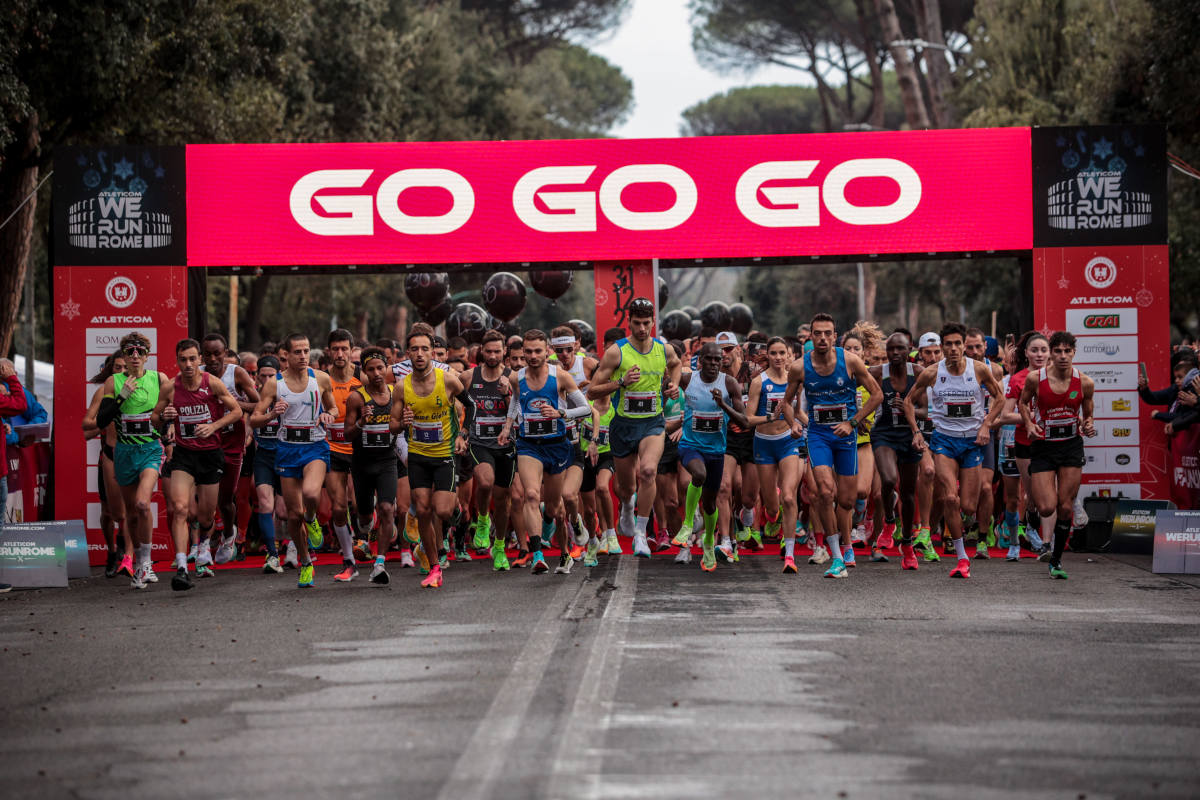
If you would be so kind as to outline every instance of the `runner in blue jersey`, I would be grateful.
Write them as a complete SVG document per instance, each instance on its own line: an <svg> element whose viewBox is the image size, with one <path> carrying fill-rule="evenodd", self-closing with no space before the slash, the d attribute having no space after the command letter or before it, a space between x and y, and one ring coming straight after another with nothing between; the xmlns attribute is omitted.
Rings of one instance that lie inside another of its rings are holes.
<svg viewBox="0 0 1200 800"><path fill-rule="evenodd" d="M686 547L691 533L691 526L698 504L702 510L704 522L701 569L712 572L716 568L715 535L717 520L717 498L723 474L728 423L731 418L744 427L749 427L737 382L734 378L721 372L722 352L715 343L706 343L699 352L699 372L689 372L680 379L684 402L682 432L678 446L679 462L690 475L683 518L684 524L674 539L675 544Z"/></svg>
<svg viewBox="0 0 1200 800"><path fill-rule="evenodd" d="M835 346L836 330L833 317L820 312L811 321L811 340L814 348L792 363L788 375L788 387L783 401L776 411L775 418L782 414L783 408L794 401L802 386L805 393L809 422L808 435L809 455L818 490L813 506L826 533L827 546L834 557L824 576L832 578L848 577L840 546L842 540L849 542L852 515L857 493L857 433L863 422L880 405L882 398L879 386L862 359ZM857 388L860 384L868 391L869 397L864 407L858 407ZM844 513L835 514L835 503ZM794 427L800 436L800 426L798 420Z"/></svg>

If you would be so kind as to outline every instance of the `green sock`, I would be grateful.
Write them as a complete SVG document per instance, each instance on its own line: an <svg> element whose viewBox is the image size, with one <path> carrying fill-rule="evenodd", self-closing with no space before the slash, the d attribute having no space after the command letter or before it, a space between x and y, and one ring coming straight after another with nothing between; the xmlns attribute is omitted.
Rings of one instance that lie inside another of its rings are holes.
<svg viewBox="0 0 1200 800"><path fill-rule="evenodd" d="M684 527L689 527L692 523L695 517L695 513L698 507L702 492L702 487L689 482L687 487L685 505L684 518Z"/></svg>
<svg viewBox="0 0 1200 800"><path fill-rule="evenodd" d="M490 515L487 513L479 513L477 516L476 524L481 530L490 531Z"/></svg>
<svg viewBox="0 0 1200 800"><path fill-rule="evenodd" d="M704 524L703 547L706 549L712 549L715 545L715 532L717 524L717 513L715 510L710 514L706 512L703 515Z"/></svg>

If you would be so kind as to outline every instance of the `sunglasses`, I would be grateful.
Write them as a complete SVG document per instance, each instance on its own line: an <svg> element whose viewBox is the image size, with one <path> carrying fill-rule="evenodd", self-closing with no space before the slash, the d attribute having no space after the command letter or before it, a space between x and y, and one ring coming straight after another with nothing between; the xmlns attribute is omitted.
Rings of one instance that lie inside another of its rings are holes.
<svg viewBox="0 0 1200 800"><path fill-rule="evenodd" d="M148 348L132 345L124 348L123 353L128 356L143 355L148 355L149 351Z"/></svg>
<svg viewBox="0 0 1200 800"><path fill-rule="evenodd" d="M556 347L552 350L557 354L569 354L574 352L574 348L568 347Z"/></svg>

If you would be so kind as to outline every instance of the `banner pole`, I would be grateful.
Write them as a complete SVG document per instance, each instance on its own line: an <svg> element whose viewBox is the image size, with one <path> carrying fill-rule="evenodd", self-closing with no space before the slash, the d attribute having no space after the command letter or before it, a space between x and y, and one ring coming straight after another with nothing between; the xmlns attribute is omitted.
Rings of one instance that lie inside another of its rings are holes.
<svg viewBox="0 0 1200 800"><path fill-rule="evenodd" d="M238 293L239 289L238 276L230 275L229 298L229 348L236 352L238 351Z"/></svg>

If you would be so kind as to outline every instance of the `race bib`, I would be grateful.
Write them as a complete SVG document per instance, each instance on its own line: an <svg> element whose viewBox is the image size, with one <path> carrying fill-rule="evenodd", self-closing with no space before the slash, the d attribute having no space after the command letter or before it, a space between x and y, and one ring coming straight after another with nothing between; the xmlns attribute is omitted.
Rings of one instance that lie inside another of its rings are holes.
<svg viewBox="0 0 1200 800"><path fill-rule="evenodd" d="M654 414L658 412L658 406L659 392L630 392L626 391L622 395L623 411L627 414Z"/></svg>
<svg viewBox="0 0 1200 800"><path fill-rule="evenodd" d="M475 418L475 433L477 438L486 439L496 439L502 431L506 418L501 416L481 416Z"/></svg>
<svg viewBox="0 0 1200 800"><path fill-rule="evenodd" d="M207 413L202 414L196 414L180 415L179 420L179 426L180 438L185 439L196 439L196 430L199 425L211 423L211 414Z"/></svg>
<svg viewBox="0 0 1200 800"><path fill-rule="evenodd" d="M606 446L608 442L609 432L608 426L601 425L595 433L595 443L598 447L602 447Z"/></svg>
<svg viewBox="0 0 1200 800"><path fill-rule="evenodd" d="M369 448L386 448L391 446L391 438L390 434L389 423L371 423L362 426L362 446Z"/></svg>
<svg viewBox="0 0 1200 800"><path fill-rule="evenodd" d="M344 422L336 422L330 424L327 429L327 437L329 441L337 443L345 443L345 437Z"/></svg>
<svg viewBox="0 0 1200 800"><path fill-rule="evenodd" d="M273 420L262 427L259 434L260 438L277 438L280 427L278 420Z"/></svg>
<svg viewBox="0 0 1200 800"><path fill-rule="evenodd" d="M945 402L946 418L957 419L969 418L973 416L973 403L969 401L965 402Z"/></svg>
<svg viewBox="0 0 1200 800"><path fill-rule="evenodd" d="M847 409L845 405L839 404L835 405L812 405L813 420L816 424L825 425L836 425L841 423L847 421Z"/></svg>
<svg viewBox="0 0 1200 800"><path fill-rule="evenodd" d="M428 444L436 444L442 442L442 433L443 427L441 422L414 422L412 428L412 434L411 441L415 443Z"/></svg>
<svg viewBox="0 0 1200 800"><path fill-rule="evenodd" d="M524 432L527 437L545 437L553 435L557 432L556 425L557 419L537 417L527 417L524 421Z"/></svg>
<svg viewBox="0 0 1200 800"><path fill-rule="evenodd" d="M147 436L152 434L151 414L149 412L142 414L122 415L122 431L125 435L138 436Z"/></svg>
<svg viewBox="0 0 1200 800"><path fill-rule="evenodd" d="M774 416L780 404L784 398L786 392L769 392L767 395L767 412L768 416Z"/></svg>
<svg viewBox="0 0 1200 800"><path fill-rule="evenodd" d="M577 445L579 441L579 434L578 425L572 420L566 420L565 422L567 435L570 442Z"/></svg>
<svg viewBox="0 0 1200 800"><path fill-rule="evenodd" d="M1066 420L1050 421L1046 422L1044 430L1046 441L1062 441L1072 439L1077 435L1077 419Z"/></svg>
<svg viewBox="0 0 1200 800"><path fill-rule="evenodd" d="M292 426L288 425L283 428L285 442L299 444L312 443L314 436L315 426Z"/></svg>
<svg viewBox="0 0 1200 800"><path fill-rule="evenodd" d="M724 412L694 412L692 419L692 428L695 433L714 434L720 433L722 424L724 420Z"/></svg>

